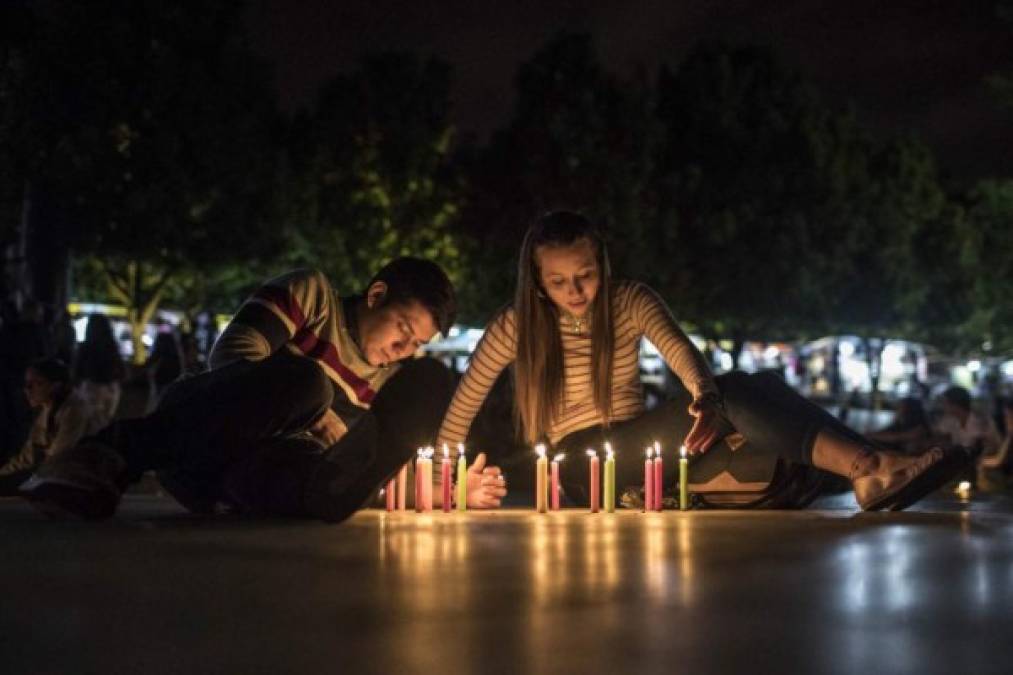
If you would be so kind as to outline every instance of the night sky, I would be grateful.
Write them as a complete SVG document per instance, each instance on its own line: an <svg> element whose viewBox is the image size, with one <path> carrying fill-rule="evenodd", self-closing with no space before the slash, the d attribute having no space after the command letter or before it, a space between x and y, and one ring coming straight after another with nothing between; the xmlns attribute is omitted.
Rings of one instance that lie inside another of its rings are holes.
<svg viewBox="0 0 1013 675"><path fill-rule="evenodd" d="M659 62L675 63L700 40L772 44L787 62L807 74L832 103L854 102L861 119L875 130L916 134L934 148L945 173L964 182L983 175L1013 175L1013 110L1001 110L987 90L983 78L1001 68L1013 69L1013 25L997 19L994 0L960 0L899 3L880 0L787 0L668 2L632 2L527 0L487 3L474 1L408 2L401 0L252 0L248 18L255 46L275 65L279 93L286 109L311 105L316 87L335 73L352 68L361 53L372 50L396 49L438 55L456 68L455 117L462 131L484 135L509 119L515 69L560 29L590 32L595 37L603 61L614 71L626 75L642 64L653 69Z"/></svg>

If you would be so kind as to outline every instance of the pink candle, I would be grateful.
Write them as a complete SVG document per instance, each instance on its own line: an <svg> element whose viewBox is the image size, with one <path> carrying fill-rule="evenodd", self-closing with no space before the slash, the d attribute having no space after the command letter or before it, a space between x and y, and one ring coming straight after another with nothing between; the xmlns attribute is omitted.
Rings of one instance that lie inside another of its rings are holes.
<svg viewBox="0 0 1013 675"><path fill-rule="evenodd" d="M564 454L557 454L551 463L551 484L550 488L551 500L551 510L557 511L560 509L559 494L559 464L564 458Z"/></svg>
<svg viewBox="0 0 1013 675"><path fill-rule="evenodd" d="M644 467L644 512L650 511L655 507L654 494L655 480L654 475L653 448L648 447L646 451L646 458Z"/></svg>
<svg viewBox="0 0 1013 675"><path fill-rule="evenodd" d="M396 483L394 479L392 479L386 484L385 491L386 512L394 511L396 505L395 496L395 489Z"/></svg>
<svg viewBox="0 0 1013 675"><path fill-rule="evenodd" d="M599 471L599 459L596 451L588 449L587 453L589 457L589 484L590 512L595 513L599 512L600 505L599 484L600 486Z"/></svg>
<svg viewBox="0 0 1013 675"><path fill-rule="evenodd" d="M654 462L654 510L659 511L663 511L663 462L660 444L656 441L654 444L655 457Z"/></svg>
<svg viewBox="0 0 1013 675"><path fill-rule="evenodd" d="M444 513L449 513L451 509L451 491L452 487L451 474L451 467L448 444L443 444L443 457L441 465L442 497L442 509Z"/></svg>
<svg viewBox="0 0 1013 675"><path fill-rule="evenodd" d="M397 487L396 492L397 506L397 510L402 511L406 511L407 482L408 464L406 463L400 469L397 476Z"/></svg>

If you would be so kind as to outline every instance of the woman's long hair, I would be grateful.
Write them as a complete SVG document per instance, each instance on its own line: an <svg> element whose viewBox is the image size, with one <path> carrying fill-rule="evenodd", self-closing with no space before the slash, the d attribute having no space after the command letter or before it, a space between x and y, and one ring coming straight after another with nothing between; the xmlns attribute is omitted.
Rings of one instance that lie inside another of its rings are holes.
<svg viewBox="0 0 1013 675"><path fill-rule="evenodd" d="M599 290L589 311L592 343L592 380L594 401L606 424L611 418L611 379L614 345L610 270L606 247L600 234L583 215L571 212L557 211L546 214L534 222L524 237L519 258L518 273L514 304L517 338L516 358L514 363L515 405L515 423L523 438L530 444L540 440L561 411L564 400L564 372L562 342L559 328L560 312L542 288L535 253L539 246L559 247L572 245L582 240L589 240L594 250L599 269Z"/></svg>
<svg viewBox="0 0 1013 675"><path fill-rule="evenodd" d="M74 370L74 378L79 381L88 381L105 384L122 380L125 375L125 367L114 334L112 325L108 317L94 312L87 319L85 341L80 345Z"/></svg>

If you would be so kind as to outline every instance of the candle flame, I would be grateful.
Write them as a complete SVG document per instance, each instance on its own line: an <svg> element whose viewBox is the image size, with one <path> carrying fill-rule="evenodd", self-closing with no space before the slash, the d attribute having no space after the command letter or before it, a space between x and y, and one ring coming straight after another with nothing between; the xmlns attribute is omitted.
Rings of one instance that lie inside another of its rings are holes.
<svg viewBox="0 0 1013 675"><path fill-rule="evenodd" d="M648 460L652 459L654 452L654 448L650 446L649 445L646 449L646 457Z"/></svg>
<svg viewBox="0 0 1013 675"><path fill-rule="evenodd" d="M552 461L557 463L563 461L565 455L564 453L560 453L556 455L555 456Z"/></svg>
<svg viewBox="0 0 1013 675"><path fill-rule="evenodd" d="M685 445L681 445L680 448L680 457L685 458L687 454L687 449Z"/></svg>
<svg viewBox="0 0 1013 675"><path fill-rule="evenodd" d="M596 457L597 455L597 451L589 448L586 450L586 454L590 457Z"/></svg>
<svg viewBox="0 0 1013 675"><path fill-rule="evenodd" d="M612 447L610 442L606 441L604 444L604 449L606 453L612 453Z"/></svg>
<svg viewBox="0 0 1013 675"><path fill-rule="evenodd" d="M541 458L545 457L546 453L546 449L544 444L537 444L535 447L535 453Z"/></svg>
<svg viewBox="0 0 1013 675"><path fill-rule="evenodd" d="M653 445L655 452L658 457L661 457L661 449L659 441L655 441Z"/></svg>
<svg viewBox="0 0 1013 675"><path fill-rule="evenodd" d="M442 445L443 455L445 459L449 459L449 448L446 442Z"/></svg>
<svg viewBox="0 0 1013 675"><path fill-rule="evenodd" d="M606 443L605 445L606 455L607 459L614 459L614 454L613 450L610 445L611 444Z"/></svg>
<svg viewBox="0 0 1013 675"><path fill-rule="evenodd" d="M464 457L466 455L464 443L459 442L457 445L458 456L460 457Z"/></svg>
<svg viewBox="0 0 1013 675"><path fill-rule="evenodd" d="M435 450L432 446L428 446L422 450L421 456L426 459L430 459L435 455Z"/></svg>
<svg viewBox="0 0 1013 675"><path fill-rule="evenodd" d="M425 448L419 447L417 450L417 454L420 458L424 456L425 450Z"/></svg>

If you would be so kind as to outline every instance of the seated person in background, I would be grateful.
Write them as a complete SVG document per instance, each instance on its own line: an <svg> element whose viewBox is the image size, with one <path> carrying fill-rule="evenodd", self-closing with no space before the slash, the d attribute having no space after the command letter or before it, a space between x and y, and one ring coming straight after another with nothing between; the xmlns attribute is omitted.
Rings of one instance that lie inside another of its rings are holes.
<svg viewBox="0 0 1013 675"><path fill-rule="evenodd" d="M906 397L899 402L893 421L886 427L878 431L867 434L867 437L892 449L910 454L915 454L923 449L932 438L932 428L927 414L920 400L912 397Z"/></svg>
<svg viewBox="0 0 1013 675"><path fill-rule="evenodd" d="M1013 398L1006 398L1002 404L1004 424L1006 430L998 449L993 453L984 454L980 459L978 465L978 481L979 487L993 486L1000 488L1008 484L1011 465L1010 449L1013 444Z"/></svg>
<svg viewBox="0 0 1013 675"><path fill-rule="evenodd" d="M18 486L30 477L31 472L47 458L54 456L72 447L86 434L92 431L92 418L88 404L71 386L69 367L62 361L53 357L32 362L25 372L24 389L27 401L36 413L29 435L20 452L0 467L0 496L16 495Z"/></svg>
<svg viewBox="0 0 1013 675"><path fill-rule="evenodd" d="M972 410L970 393L960 386L952 386L944 391L941 397L943 416L936 425L935 434L947 438L949 442L968 448L975 454L996 452L1000 442L999 432L989 417Z"/></svg>

